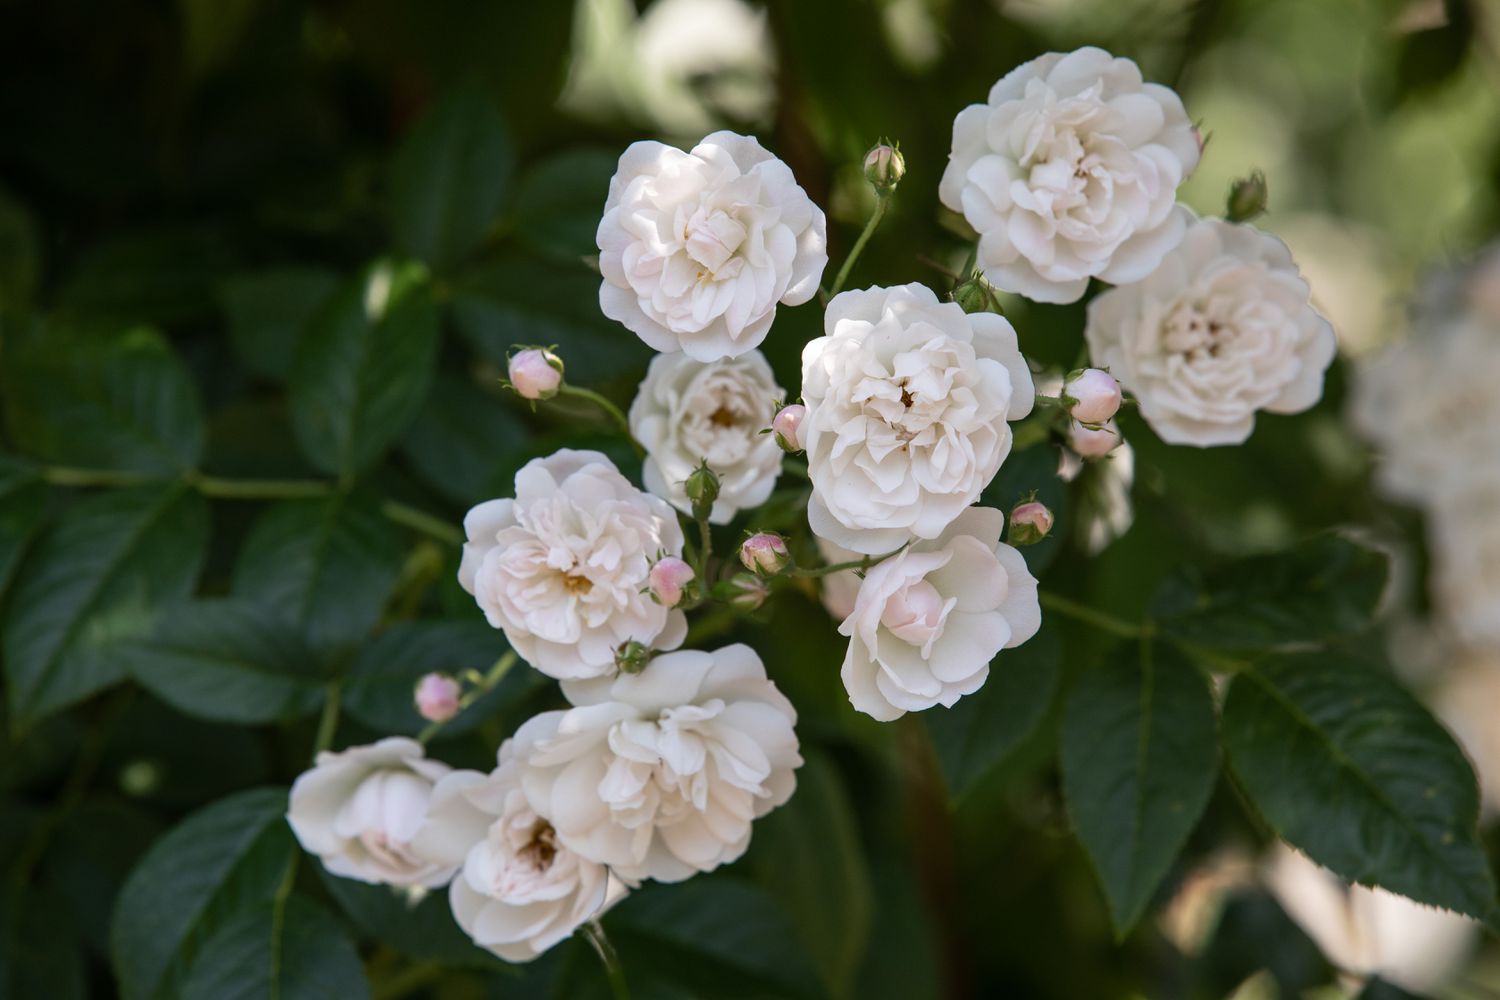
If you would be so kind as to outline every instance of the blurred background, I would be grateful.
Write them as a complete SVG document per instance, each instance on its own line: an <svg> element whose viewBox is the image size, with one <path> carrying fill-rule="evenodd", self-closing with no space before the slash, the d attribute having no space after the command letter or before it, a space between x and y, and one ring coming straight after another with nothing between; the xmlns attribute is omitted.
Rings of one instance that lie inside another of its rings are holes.
<svg viewBox="0 0 1500 1000"><path fill-rule="evenodd" d="M1208 149L1180 197L1202 214L1220 214L1231 180L1264 171L1271 212L1256 223L1287 240L1339 334L1342 356L1318 410L1297 419L1266 417L1244 449L1169 449L1137 421L1126 426L1134 458L1088 475L1056 504L1072 507L1073 537L1047 554L1049 577L1096 606L1138 616L1157 583L1184 563L1284 545L1312 530L1356 523L1399 555L1398 627L1381 639L1411 683L1439 702L1479 707L1468 745L1482 771L1500 717L1500 629L1455 625L1427 577L1472 535L1441 549L1419 499L1382 489L1372 456L1395 447L1380 434L1387 396L1349 418L1357 379L1367 360L1439 323L1412 322L1412 300L1427 288L1445 302L1427 315L1450 316L1480 280L1460 269L1500 229L1500 7L1488 0L0 0L0 310L162 331L188 362L212 413L206 466L221 475L306 475L289 433L282 389L300 325L341 279L392 248L432 260L447 332L436 393L379 476L382 485L456 521L472 502L505 492L515 467L559 442L560 428L491 390L513 342L559 343L572 379L627 400L650 354L598 312L593 235L611 172L624 145L649 136L687 146L719 127L756 133L827 211L836 263L858 234L873 201L858 164L882 136L900 142L908 172L853 284L924 281L945 290L968 249L963 224L936 202L953 116L1017 64L1046 51L1099 44L1177 88ZM1049 749L1056 727L1050 688L1024 746L1002 746L945 788L919 745L849 714L832 665L842 650L811 598L777 606L773 632L803 645L794 664L771 667L802 713L812 752L801 793L758 828L752 854L725 874L662 892L643 891L616 937L626 961L666 969L647 996L1331 997L1363 988L1350 974L1385 970L1367 996L1500 997L1500 954L1465 925L1347 895L1280 858L1223 784L1155 916L1120 944L1076 842L1068 834ZM86 995L110 996L106 934L113 894L144 847L178 816L231 789L295 774L298 740L187 721L145 694L101 745L85 737L101 723L91 707L59 718L0 754L0 868L30 816L69 802L39 857L24 856L30 920L58 930L31 955L76 971ZM341 899L383 992L378 997L587 996L598 978L581 944L564 946L519 977L393 945L356 914L377 901ZM447 253L404 225L396 192L418 167L418 140L465 142L472 169L503 177L490 204L468 205L475 246ZM1084 308L1004 302L1028 356L1069 366L1080 350ZM799 347L821 328L816 309L783 310L765 347L783 385L796 386ZM1500 546L1451 589L1479 607L1467 620L1500 619ZM1500 377L1500 333L1456 355L1454 370ZM1500 535L1500 490L1469 504L1468 522ZM206 578L224 577L235 540L244 537L233 509ZM1478 392L1469 413L1500 426L1500 392ZM1053 475L1050 451L995 488ZM1065 664L1084 662L1097 637L1067 635ZM67 789L80 746L94 746L85 787ZM1467 461L1500 469L1500 445ZM453 617L465 613L462 595L441 596ZM1423 394L1446 391L1442 379L1419 382Z"/></svg>

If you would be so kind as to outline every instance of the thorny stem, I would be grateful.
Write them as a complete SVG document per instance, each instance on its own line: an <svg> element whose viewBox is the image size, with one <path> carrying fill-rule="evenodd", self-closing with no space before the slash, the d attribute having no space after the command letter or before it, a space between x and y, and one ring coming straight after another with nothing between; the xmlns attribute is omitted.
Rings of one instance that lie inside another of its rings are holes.
<svg viewBox="0 0 1500 1000"><path fill-rule="evenodd" d="M508 650L497 659L486 674L481 677L474 675L473 687L458 700L459 712L455 714L455 718L474 703L494 689L518 662L517 653L513 650ZM426 744L443 728L444 722L432 722L422 730L418 738L419 742Z"/></svg>
<svg viewBox="0 0 1500 1000"><path fill-rule="evenodd" d="M879 194L874 208L864 228L840 269L827 295L830 299L842 291L853 265L858 258L889 208L890 194Z"/></svg>

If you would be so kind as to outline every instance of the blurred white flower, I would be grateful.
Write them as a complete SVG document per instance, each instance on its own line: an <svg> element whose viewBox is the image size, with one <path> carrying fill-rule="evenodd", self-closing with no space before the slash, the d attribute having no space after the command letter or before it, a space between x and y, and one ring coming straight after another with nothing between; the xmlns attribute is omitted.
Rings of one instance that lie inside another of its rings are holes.
<svg viewBox="0 0 1500 1000"><path fill-rule="evenodd" d="M854 569L846 569L820 577L820 599L825 608L834 619L841 621L852 614L860 587L861 579ZM861 559L862 555L821 537L815 537L818 550L825 563L831 565Z"/></svg>
<svg viewBox="0 0 1500 1000"><path fill-rule="evenodd" d="M760 345L769 329L778 303L797 305L813 297L827 261L825 217L798 184L787 165L764 149L755 138L716 131L688 152L653 141L634 142L621 157L597 232L601 273L600 308L659 352L683 351L703 363L741 355Z"/></svg>
<svg viewBox="0 0 1500 1000"><path fill-rule="evenodd" d="M878 720L891 721L910 711L921 711L940 704L950 708L960 697L978 690L988 677L990 661L1003 649L1019 645L1034 635L1042 623L1036 583L1019 551L999 541L1006 521L1002 511L980 507L966 509L937 539L918 542L869 569L861 583L852 613L840 624L839 632L851 639L840 673L854 708Z"/></svg>
<svg viewBox="0 0 1500 1000"><path fill-rule="evenodd" d="M594 918L626 894L626 887L602 865L583 858L559 843L553 826L531 808L520 786L520 772L510 752L510 741L501 747L499 768L487 775L473 771L454 771L436 784L426 821L414 842L419 853L460 871L450 886L450 904L458 925L478 944L510 962L527 962L571 935L579 925Z"/></svg>
<svg viewBox="0 0 1500 1000"><path fill-rule="evenodd" d="M1457 914L1427 906L1381 889L1347 884L1288 846L1278 845L1265 865L1263 878L1288 915L1310 936L1333 965L1359 977L1377 976L1403 989L1424 995L1441 985L1458 970L1479 937L1480 924Z"/></svg>
<svg viewBox="0 0 1500 1000"><path fill-rule="evenodd" d="M330 873L368 883L432 887L444 884L453 876L457 864L434 861L415 850L412 843L426 816L435 783L450 772L445 764L425 759L422 744L406 737L389 737L371 745L353 746L343 751L318 753L314 767L297 777L291 790L287 820L303 849L318 856Z"/></svg>
<svg viewBox="0 0 1500 1000"><path fill-rule="evenodd" d="M1175 205L1176 191L1200 160L1199 139L1175 91L1144 82L1135 62L1089 46L1069 53L1049 53L1015 68L992 87L987 103L966 107L954 121L952 151L940 185L941 203L964 216L980 235L978 263L994 286L1042 302L1068 303L1081 298L1092 276L1118 285L1142 279L1180 242L1189 216Z"/></svg>
<svg viewBox="0 0 1500 1000"><path fill-rule="evenodd" d="M812 341L803 349L803 396L807 411L800 430L814 490L807 511L813 533L859 553L885 553L915 538L935 538L982 493L1011 449L1012 435L1008 422L1029 414L1034 398L1032 379L1009 321L992 313L966 314L956 303L943 303L925 285L908 285L843 292L829 303L825 316L825 336Z"/></svg>
<svg viewBox="0 0 1500 1000"><path fill-rule="evenodd" d="M1242 443L1253 430L1256 412L1293 413L1310 408L1322 395L1324 373L1337 351L1332 327L1309 304L1310 291L1283 242L1250 226L1210 219L1193 222L1182 241L1144 280L1107 291L1089 303L1086 337L1093 362L1106 367L1138 399L1141 415L1167 443L1207 446Z"/></svg>
<svg viewBox="0 0 1500 1000"><path fill-rule="evenodd" d="M1500 714L1500 653L1489 651L1461 656L1445 673L1430 700L1434 711L1461 744L1474 767L1479 782L1485 814L1492 816L1500 811L1500 727L1494 724Z"/></svg>
<svg viewBox="0 0 1500 1000"><path fill-rule="evenodd" d="M515 476L515 499L496 499L475 506L465 518L466 542L458 580L523 659L542 672L559 679L585 679L611 675L615 670L615 649L632 639L659 649L675 649L687 634L685 616L652 600L647 590L650 567L660 554L681 556L683 539L676 515L664 501L636 489L602 453L564 449L527 463Z"/></svg>
<svg viewBox="0 0 1500 1000"><path fill-rule="evenodd" d="M761 659L746 645L732 645L712 652L684 651L657 656L638 674L621 674L614 682L564 685L574 709L543 713L526 722L515 735L515 758L524 765L522 782L533 810L551 821L560 843L588 859L608 865L621 879L678 881L737 859L749 845L752 821L788 800L796 784L794 769L801 765L793 706L767 677Z"/></svg>
<svg viewBox="0 0 1500 1000"><path fill-rule="evenodd" d="M647 451L642 478L647 489L687 514L693 509L684 486L690 474L705 460L719 479L719 491L709 519L714 524L726 524L739 510L758 506L767 500L780 473L783 452L768 429L783 391L776 383L770 365L758 350L706 364L681 353L655 356L628 412L631 432Z"/></svg>
<svg viewBox="0 0 1500 1000"><path fill-rule="evenodd" d="M1102 460L1087 462L1068 449L1061 449L1057 475L1068 483L1082 476L1081 488L1075 491L1074 531L1083 538L1085 549L1091 554L1097 554L1128 530L1133 522L1133 506L1131 494L1134 483L1134 454L1129 442L1122 442Z"/></svg>

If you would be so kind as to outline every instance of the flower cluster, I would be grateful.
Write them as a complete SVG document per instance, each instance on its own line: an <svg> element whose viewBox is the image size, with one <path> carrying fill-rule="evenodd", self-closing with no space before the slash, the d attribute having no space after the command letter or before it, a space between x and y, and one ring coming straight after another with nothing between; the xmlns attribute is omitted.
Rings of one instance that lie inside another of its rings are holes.
<svg viewBox="0 0 1500 1000"><path fill-rule="evenodd" d="M801 762L795 712L749 646L686 650L687 613L712 600L748 615L791 577L823 577L825 602L848 644L840 673L852 707L879 721L959 701L1041 628L1038 584L1019 548L1048 538L1055 516L1031 494L1008 512L976 504L1011 452L1018 420L1066 445L1074 473L1113 453L1125 511L1131 460L1115 418L1126 388L1164 440L1202 445L1243 441L1258 411L1292 412L1315 402L1335 346L1283 244L1242 224L1197 219L1174 199L1201 150L1178 96L1143 80L1133 62L1087 49L1034 59L997 82L988 102L960 113L940 197L978 230L977 274L944 299L920 283L842 291L851 256L827 293L822 334L802 349L800 400L789 400L760 350L778 309L812 300L827 264L824 218L785 165L751 137L716 132L687 152L651 141L633 144L620 159L598 228L601 308L657 351L628 411L564 381L564 361L548 349L527 346L510 359L509 385L533 405L563 393L593 397L623 424L643 457L639 488L602 452L561 449L518 471L512 496L479 503L468 513L458 581L519 658L559 682L570 707L533 716L502 744L492 772L456 771L426 758L421 743L398 737L320 757L294 788L289 817L300 841L338 875L399 886L448 887L455 920L478 944L513 962L536 957L646 880L675 882L733 861L747 850L755 820L788 800ZM1089 303L1087 338L1096 368L1032 372L1015 328L996 311L995 286L1045 302L1077 301L1094 277L1121 285ZM768 504L788 453L805 453L807 486L790 501L804 503L812 540L748 525L734 559L713 558L713 529ZM415 708L438 727L474 701L457 678L431 673L415 690ZM883 213L906 169L897 147L878 144L863 163ZM826 565L798 566L796 554L816 547Z"/></svg>

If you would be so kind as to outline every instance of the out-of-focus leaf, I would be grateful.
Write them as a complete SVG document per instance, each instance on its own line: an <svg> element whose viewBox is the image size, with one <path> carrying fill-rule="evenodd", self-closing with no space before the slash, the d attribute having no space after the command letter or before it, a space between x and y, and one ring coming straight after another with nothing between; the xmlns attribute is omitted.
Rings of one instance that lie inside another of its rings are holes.
<svg viewBox="0 0 1500 1000"><path fill-rule="evenodd" d="M202 599L164 608L150 637L124 644L120 653L131 676L164 701L187 714L206 719L239 724L268 723L310 710L318 703L318 671L315 656L302 641L299 627L279 618L260 605L237 599Z"/></svg>
<svg viewBox="0 0 1500 1000"><path fill-rule="evenodd" d="M0 597L3 593L30 540L40 526L46 500L46 488L34 467L11 456L0 454Z"/></svg>
<svg viewBox="0 0 1500 1000"><path fill-rule="evenodd" d="M91 335L60 328L34 328L10 356L2 374L7 423L19 449L39 459L56 464L171 476L196 465L201 455L204 436L203 418L197 390L188 372L159 333L141 326L112 336Z"/></svg>
<svg viewBox="0 0 1500 1000"><path fill-rule="evenodd" d="M226 280L220 288L220 297L226 317L230 339L237 355L247 368L264 377L279 381L287 379L301 336L312 318L338 287L338 277L332 270L316 267L290 267L239 275Z"/></svg>
<svg viewBox="0 0 1500 1000"><path fill-rule="evenodd" d="M1478 791L1469 763L1447 732L1395 681L1342 657L1321 653L1264 659L1235 676L1223 708L1224 745L1231 768L1258 811L1279 834L1314 860L1349 881L1378 886L1419 901L1473 916L1496 928L1500 923L1494 880L1477 837Z"/></svg>
<svg viewBox="0 0 1500 1000"><path fill-rule="evenodd" d="M1165 584L1156 600L1156 612L1162 631L1196 645L1235 650L1278 649L1320 643L1367 629L1386 582L1389 561L1383 553L1340 536L1324 535L1281 553L1232 561L1206 573L1180 577Z"/></svg>
<svg viewBox="0 0 1500 1000"><path fill-rule="evenodd" d="M474 620L466 622L412 622L395 625L362 649L346 679L344 703L351 715L378 732L416 736L428 723L416 713L412 693L421 675L435 671L459 675L470 669L485 674L507 649L502 632L489 627L476 610ZM519 663L496 688L444 725L442 735L448 737L466 732L501 709L544 685L545 677Z"/></svg>
<svg viewBox="0 0 1500 1000"><path fill-rule="evenodd" d="M805 764L797 771L798 791L788 803L756 823L753 863L758 881L782 901L827 993L836 998L852 997L872 920L872 892L869 873L849 799L838 771L822 756L809 753Z"/></svg>
<svg viewBox="0 0 1500 1000"><path fill-rule="evenodd" d="M183 976L204 945L221 927L234 924L270 901L290 861L294 842L284 819L287 797L284 789L256 789L225 798L193 814L158 841L135 868L121 892L114 914L111 936L111 956L123 1000L143 1000L182 996Z"/></svg>
<svg viewBox="0 0 1500 1000"><path fill-rule="evenodd" d="M210 316L214 310L214 292L219 282L234 267L231 246L223 233L204 229L164 229L124 233L92 247L80 260L58 297L71 312L90 316L171 326Z"/></svg>
<svg viewBox="0 0 1500 1000"><path fill-rule="evenodd" d="M575 260L597 253L596 234L611 179L618 165L618 152L602 149L573 149L563 151L532 166L520 180L513 215L513 225L519 240L541 253L564 260Z"/></svg>
<svg viewBox="0 0 1500 1000"><path fill-rule="evenodd" d="M8 701L13 724L22 730L49 713L84 698L124 676L117 644L150 633L163 606L185 596L193 589L209 532L206 503L182 486L148 486L106 493L78 502L39 543L27 561L4 617L3 640Z"/></svg>
<svg viewBox="0 0 1500 1000"><path fill-rule="evenodd" d="M503 963L488 951L479 947L459 928L452 915L448 891L428 892L414 905L401 890L383 885L372 885L333 875L319 864L318 874L329 893L355 928L378 943L392 947L414 960L439 961L449 965L492 969L505 967Z"/></svg>
<svg viewBox="0 0 1500 1000"><path fill-rule="evenodd" d="M305 639L320 649L360 639L374 626L398 576L401 557L399 534L373 502L359 495L339 495L320 500L283 502L266 511L251 530L234 568L232 592L301 629Z"/></svg>
<svg viewBox="0 0 1500 1000"><path fill-rule="evenodd" d="M89 995L83 951L61 901L45 891L33 889L15 893L8 892L0 904L0 996L19 999L44 997L48 1000L85 1000Z"/></svg>
<svg viewBox="0 0 1500 1000"><path fill-rule="evenodd" d="M1074 828L1087 851L1106 896L1117 933L1122 937L1135 925L1198 820L1211 795L1218 770L1214 704L1207 685L1196 669L1172 648L1153 646L1111 658L1079 679L1068 698L1063 721L1061 755L1063 787Z"/></svg>
<svg viewBox="0 0 1500 1000"><path fill-rule="evenodd" d="M107 955L110 923L113 907L128 874L165 825L145 810L110 794L87 797L61 820L38 869L38 885L67 907L72 925L88 948Z"/></svg>
<svg viewBox="0 0 1500 1000"><path fill-rule="evenodd" d="M41 267L41 263L35 224L27 210L6 191L0 187L0 302L11 309L29 303Z"/></svg>
<svg viewBox="0 0 1500 1000"><path fill-rule="evenodd" d="M1018 747L1037 729L1052 702L1060 677L1061 645L1056 627L1046 619L1040 632L1024 644L1002 652L991 662L989 678L978 691L959 700L951 709L935 709L923 714L952 797L962 798L974 785Z"/></svg>
<svg viewBox="0 0 1500 1000"><path fill-rule="evenodd" d="M431 297L425 270L420 265L380 261L334 296L312 318L295 353L290 382L291 409L297 440L311 461L324 470L347 479L370 465L406 427L419 411L429 388L439 332L438 311Z"/></svg>
<svg viewBox="0 0 1500 1000"><path fill-rule="evenodd" d="M193 963L181 990L182 1000L357 1000L371 996L358 953L339 922L323 906L295 893L287 898L279 918L271 902L242 911L211 934Z"/></svg>
<svg viewBox="0 0 1500 1000"><path fill-rule="evenodd" d="M402 454L432 486L457 503L470 506L506 491L515 472L525 460L527 441L525 428L500 397L484 392L469 381L441 374L426 404L401 443Z"/></svg>
<svg viewBox="0 0 1500 1000"><path fill-rule="evenodd" d="M501 208L514 167L513 145L506 123L489 99L474 87L456 87L414 126L396 153L391 169L390 214L395 246L399 252L421 259L435 268L444 268L458 261L484 237Z"/></svg>

